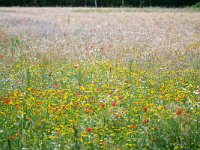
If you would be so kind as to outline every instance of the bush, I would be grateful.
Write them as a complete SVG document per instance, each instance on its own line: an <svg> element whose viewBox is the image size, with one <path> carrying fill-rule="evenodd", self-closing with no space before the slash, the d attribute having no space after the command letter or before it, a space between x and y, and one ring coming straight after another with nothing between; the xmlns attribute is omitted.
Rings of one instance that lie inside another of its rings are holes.
<svg viewBox="0 0 200 150"><path fill-rule="evenodd" d="M191 7L195 8L200 8L200 2L197 3Z"/></svg>

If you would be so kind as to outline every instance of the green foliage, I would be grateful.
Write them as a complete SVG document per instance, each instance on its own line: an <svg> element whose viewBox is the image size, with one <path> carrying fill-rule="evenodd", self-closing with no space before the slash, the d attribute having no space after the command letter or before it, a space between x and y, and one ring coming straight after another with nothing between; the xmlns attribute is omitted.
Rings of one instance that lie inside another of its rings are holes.
<svg viewBox="0 0 200 150"><path fill-rule="evenodd" d="M191 7L193 8L200 8L200 2L196 3L196 4Z"/></svg>

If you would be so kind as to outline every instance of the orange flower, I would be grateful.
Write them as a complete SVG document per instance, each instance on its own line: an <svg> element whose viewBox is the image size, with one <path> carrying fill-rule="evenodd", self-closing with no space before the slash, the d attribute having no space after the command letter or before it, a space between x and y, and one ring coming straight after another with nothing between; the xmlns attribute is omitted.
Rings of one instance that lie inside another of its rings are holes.
<svg viewBox="0 0 200 150"><path fill-rule="evenodd" d="M58 110L58 108L54 108L54 112L57 112Z"/></svg>
<svg viewBox="0 0 200 150"><path fill-rule="evenodd" d="M54 85L54 88L58 88L59 86L58 82L57 84L56 82ZM58 92L58 94L59 94L59 93Z"/></svg>
<svg viewBox="0 0 200 150"><path fill-rule="evenodd" d="M100 144L103 145L106 143L103 141L102 140Z"/></svg>
<svg viewBox="0 0 200 150"><path fill-rule="evenodd" d="M129 80L124 81L128 84L129 82Z"/></svg>
<svg viewBox="0 0 200 150"><path fill-rule="evenodd" d="M107 105L105 103L101 103L101 107L105 107Z"/></svg>
<svg viewBox="0 0 200 150"><path fill-rule="evenodd" d="M64 109L67 107L65 105L61 105L61 108Z"/></svg>
<svg viewBox="0 0 200 150"><path fill-rule="evenodd" d="M154 142L158 141L157 140L154 136L151 141Z"/></svg>
<svg viewBox="0 0 200 150"><path fill-rule="evenodd" d="M17 138L20 134L19 132L16 132L16 133Z"/></svg>
<svg viewBox="0 0 200 150"><path fill-rule="evenodd" d="M41 98L41 95L40 94L36 95L39 97L37 98Z"/></svg>
<svg viewBox="0 0 200 150"><path fill-rule="evenodd" d="M101 90L99 87L97 90L96 88L96 92L100 92Z"/></svg>
<svg viewBox="0 0 200 150"><path fill-rule="evenodd" d="M73 107L76 108L78 107L78 104L75 102L74 101Z"/></svg>
<svg viewBox="0 0 200 150"><path fill-rule="evenodd" d="M39 105L39 101L36 101L35 104L37 107Z"/></svg>
<svg viewBox="0 0 200 150"><path fill-rule="evenodd" d="M77 97L81 95L80 92L77 92L76 95Z"/></svg>
<svg viewBox="0 0 200 150"><path fill-rule="evenodd" d="M159 127L153 126L153 130L157 130L158 128Z"/></svg>
<svg viewBox="0 0 200 150"><path fill-rule="evenodd" d="M74 68L77 69L78 67L78 65L74 65Z"/></svg>

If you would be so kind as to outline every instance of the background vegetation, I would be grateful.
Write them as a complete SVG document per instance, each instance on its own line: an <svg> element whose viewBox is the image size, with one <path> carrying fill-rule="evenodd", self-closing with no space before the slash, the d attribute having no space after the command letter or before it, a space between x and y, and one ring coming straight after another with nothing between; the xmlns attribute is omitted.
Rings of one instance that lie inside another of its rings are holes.
<svg viewBox="0 0 200 150"><path fill-rule="evenodd" d="M129 6L138 7L149 6L153 6L172 7L181 7L194 5L196 3L200 1L198 0L0 0L0 6L89 6L110 7Z"/></svg>

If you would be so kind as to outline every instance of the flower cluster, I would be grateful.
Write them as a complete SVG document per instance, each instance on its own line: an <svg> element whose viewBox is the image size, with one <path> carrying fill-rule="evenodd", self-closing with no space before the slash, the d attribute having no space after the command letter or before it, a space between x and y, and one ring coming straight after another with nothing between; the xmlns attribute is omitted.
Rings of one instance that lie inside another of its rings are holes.
<svg viewBox="0 0 200 150"><path fill-rule="evenodd" d="M191 139L191 146L195 147L198 140L195 138L197 129L196 123L199 113L199 107L196 107L198 102L199 90L196 81L199 77L195 70L187 71L181 76L175 76L179 71L173 72L174 76L169 77L170 71L165 71L155 74L156 70L141 69L134 64L130 64L132 69L128 68L125 63L121 63L107 60L93 63L89 61L82 64L59 64L55 65L51 64L26 65L18 63L15 64L7 79L4 79L1 90L0 105L0 139L5 147L9 147L8 140L11 141L12 145L19 148L23 146L30 148L54 148L59 147L64 149L77 148L94 149L92 148L119 149L127 149L134 148L136 149L152 147L162 147L162 142L168 148L172 145L181 144L186 147L187 142L180 139L187 139L186 133L195 136ZM186 80L185 76L193 77ZM177 134L170 134L177 131Z"/></svg>

